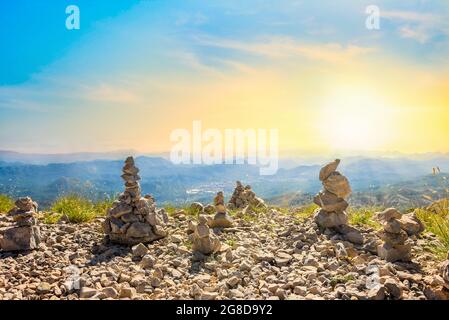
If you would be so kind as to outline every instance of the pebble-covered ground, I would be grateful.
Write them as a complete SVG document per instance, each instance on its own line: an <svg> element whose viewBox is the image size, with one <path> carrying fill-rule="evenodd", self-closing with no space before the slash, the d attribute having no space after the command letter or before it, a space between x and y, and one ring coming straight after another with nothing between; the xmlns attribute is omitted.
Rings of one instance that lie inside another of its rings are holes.
<svg viewBox="0 0 449 320"><path fill-rule="evenodd" d="M23 254L0 253L0 299L223 299L424 299L442 297L441 288L443 281L438 272L439 263L432 254L424 250L425 245L435 239L427 233L414 240L412 263L387 263L379 259L375 253L376 244L380 241L374 229L362 228L366 244L359 246L340 240L338 236L330 234L321 234L311 217L303 219L285 212L270 209L254 218L235 219L235 226L217 234L223 245L219 253L205 258L191 252L191 244L188 239L186 215L170 217L168 237L135 249L113 245L105 243L101 227L101 218L86 224L58 224L41 226L44 240L39 250Z"/></svg>

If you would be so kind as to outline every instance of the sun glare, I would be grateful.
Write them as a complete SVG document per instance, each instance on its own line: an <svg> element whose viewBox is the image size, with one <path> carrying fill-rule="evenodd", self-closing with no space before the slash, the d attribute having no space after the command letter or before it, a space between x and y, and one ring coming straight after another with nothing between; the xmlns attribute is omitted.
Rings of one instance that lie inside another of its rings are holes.
<svg viewBox="0 0 449 320"><path fill-rule="evenodd" d="M320 128L322 136L332 148L340 150L376 150L382 147L390 133L390 111L382 100L374 95L368 94L362 94L354 89L352 93L346 90L339 92L323 104Z"/></svg>

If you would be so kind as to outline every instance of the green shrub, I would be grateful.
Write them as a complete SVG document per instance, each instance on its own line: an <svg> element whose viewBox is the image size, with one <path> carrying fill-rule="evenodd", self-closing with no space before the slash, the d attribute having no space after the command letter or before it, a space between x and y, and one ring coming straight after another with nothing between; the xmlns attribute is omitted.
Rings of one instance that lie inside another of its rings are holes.
<svg viewBox="0 0 449 320"><path fill-rule="evenodd" d="M5 213L6 213L14 207L14 202L9 196L5 195L0 195L0 214Z"/></svg>

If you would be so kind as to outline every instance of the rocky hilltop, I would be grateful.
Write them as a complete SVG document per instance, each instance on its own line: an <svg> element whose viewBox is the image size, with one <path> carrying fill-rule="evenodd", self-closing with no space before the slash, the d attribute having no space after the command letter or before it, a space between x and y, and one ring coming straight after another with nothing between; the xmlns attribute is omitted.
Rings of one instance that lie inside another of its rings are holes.
<svg viewBox="0 0 449 320"><path fill-rule="evenodd" d="M128 157L124 169L125 191L107 212L106 217L99 217L90 222L74 225L61 218L56 224L43 224L41 212L36 212L37 204L26 198L19 200L10 214L0 216L0 239L10 230L16 228L17 214L29 209L33 228L39 228L39 241L24 250L0 250L0 299L55 299L59 300L92 299L291 299L299 300L310 299L376 300L391 299L449 299L448 261L441 262L426 248L438 239L426 230L414 214L403 214L392 207L381 212L374 218L383 228L377 229L366 226L351 227L347 224L345 199L350 190L347 178L335 171L339 161L324 166L320 176L324 189L315 199L321 207L315 210L304 208L275 208L267 206L251 189L238 182L235 190L227 205L222 192L218 193L211 204L193 203L188 210L177 210L173 212L156 211L155 199L149 196L141 198L136 167L132 159ZM164 235L159 237L131 236L127 229L137 223L144 225L149 234L157 234L157 226L164 226ZM121 226L113 234L111 221ZM336 224L321 223L327 219L343 222ZM160 214L163 221L156 223L152 220ZM332 214L345 219L329 219ZM348 230L356 235L348 236Z"/></svg>

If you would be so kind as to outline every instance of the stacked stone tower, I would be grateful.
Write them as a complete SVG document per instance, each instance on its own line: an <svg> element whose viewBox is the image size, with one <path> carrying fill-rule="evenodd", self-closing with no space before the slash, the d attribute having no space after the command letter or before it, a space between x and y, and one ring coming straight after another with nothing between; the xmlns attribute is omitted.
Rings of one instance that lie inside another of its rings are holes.
<svg viewBox="0 0 449 320"><path fill-rule="evenodd" d="M13 219L13 225L3 230L0 230L0 248L5 251L23 251L37 249L41 240L40 228L37 224L36 214L37 212L38 204L29 197L24 197L18 199L15 203L15 207L8 212L8 216Z"/></svg>
<svg viewBox="0 0 449 320"><path fill-rule="evenodd" d="M314 198L314 201L321 209L316 212L315 219L318 225L324 228L332 228L347 224L347 216L344 210L349 206L346 199L350 194L351 190L348 179L336 170L341 160L337 159L336 160L324 166L320 171L319 178L322 183L324 190L319 192Z"/></svg>
<svg viewBox="0 0 449 320"><path fill-rule="evenodd" d="M121 193L118 199L108 211L103 226L105 232L109 238L109 240L120 244L133 245L140 243L147 243L165 237L167 233L164 228L164 223L163 219L156 210L156 206L153 198L149 194L141 198L141 190L139 182L140 178L139 174L139 170L135 165L133 157L128 157L123 168L122 178L125 183L125 191Z"/></svg>
<svg viewBox="0 0 449 320"><path fill-rule="evenodd" d="M240 181L236 181L236 186L230 200L228 204L228 208L232 210L233 209L243 209L248 206L252 206L254 208L265 208L266 206L265 202L261 198L257 197L255 193L252 189L250 185L244 186Z"/></svg>
<svg viewBox="0 0 449 320"><path fill-rule="evenodd" d="M363 238L360 232L356 229L347 225L348 219L347 215L345 211L348 206L347 198L352 192L348 179L346 177L336 170L340 162L339 158L327 164L320 170L319 177L324 189L315 196L313 200L320 208L316 210L314 218L319 227L325 229L331 229L341 234L344 239L351 242L359 244L363 243Z"/></svg>
<svg viewBox="0 0 449 320"><path fill-rule="evenodd" d="M384 243L378 247L378 256L389 262L402 261L410 261L411 257L411 242L408 238L407 232L402 229L400 220L402 215L399 211L394 208L390 208L378 214L379 219L383 220L384 231L382 233L382 239Z"/></svg>

